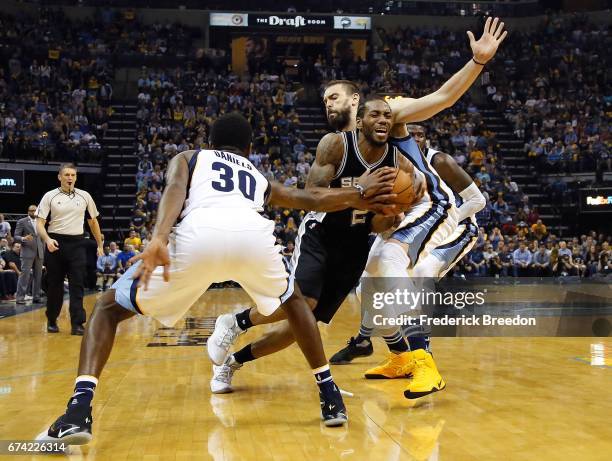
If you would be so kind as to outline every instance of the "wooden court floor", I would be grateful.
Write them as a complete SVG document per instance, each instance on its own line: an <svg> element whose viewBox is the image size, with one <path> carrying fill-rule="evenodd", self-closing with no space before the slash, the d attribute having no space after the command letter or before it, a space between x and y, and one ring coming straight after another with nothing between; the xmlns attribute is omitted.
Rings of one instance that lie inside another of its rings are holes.
<svg viewBox="0 0 612 461"><path fill-rule="evenodd" d="M609 338L434 338L431 346L448 387L442 392L410 402L402 396L406 381L367 381L360 374L384 358L384 346L377 339L375 356L332 369L337 384L355 396L345 398L350 418L348 429L326 428L319 421L317 387L297 346L247 365L235 374L235 394L211 395L209 388L211 365L201 344L214 315L243 308L250 301L240 289L210 290L188 314L189 319L172 330L161 330L155 321L142 317L121 324L110 361L101 378L94 401L94 439L89 446L73 447L68 459L107 460L317 460L612 460L612 363L599 367L589 365L591 343L603 343L609 355L612 344ZM69 322L64 308L60 322L61 334L47 335L43 309L0 320L0 440L32 439L61 414L72 391L81 338L69 336ZM328 357L339 349L359 325L359 310L355 299L348 299L332 325L321 329ZM263 330L261 326L240 337L239 347ZM96 296L86 298L89 312ZM29 459L25 457L0 456L4 459ZM31 459L51 459L42 455Z"/></svg>

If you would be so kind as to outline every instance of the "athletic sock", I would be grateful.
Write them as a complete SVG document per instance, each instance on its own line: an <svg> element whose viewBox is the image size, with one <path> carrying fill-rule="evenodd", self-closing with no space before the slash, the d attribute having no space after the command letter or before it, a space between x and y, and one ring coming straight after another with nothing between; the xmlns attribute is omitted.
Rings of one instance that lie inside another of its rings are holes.
<svg viewBox="0 0 612 461"><path fill-rule="evenodd" d="M251 346L251 344L248 344L248 345L233 354L234 359L240 364L243 364L247 362L255 360L255 358L252 353Z"/></svg>
<svg viewBox="0 0 612 461"><path fill-rule="evenodd" d="M423 349L428 352L430 352L429 344L430 342L430 336L408 336L408 343L411 351L419 349Z"/></svg>
<svg viewBox="0 0 612 461"><path fill-rule="evenodd" d="M68 406L68 411L75 410L78 408L89 408L94 395L95 389L98 383L98 379L93 376L87 375L81 375L76 378L74 393L70 400Z"/></svg>
<svg viewBox="0 0 612 461"><path fill-rule="evenodd" d="M359 332L356 338L356 344L359 346L366 346L362 344L364 340L365 341L371 342L371 335L373 331L373 328L371 328L367 327L362 324L360 327Z"/></svg>
<svg viewBox="0 0 612 461"><path fill-rule="evenodd" d="M398 354L409 351L408 345L402 335L399 330L394 334L383 337L389 349L393 353Z"/></svg>
<svg viewBox="0 0 612 461"><path fill-rule="evenodd" d="M251 308L247 308L247 309L239 313L235 314L235 317L237 324L241 330L245 331L249 328L253 326L253 325L250 319L249 315Z"/></svg>
<svg viewBox="0 0 612 461"><path fill-rule="evenodd" d="M322 394L328 396L334 394L337 390L332 377L330 368L329 367L329 363L323 366L312 370L316 381Z"/></svg>

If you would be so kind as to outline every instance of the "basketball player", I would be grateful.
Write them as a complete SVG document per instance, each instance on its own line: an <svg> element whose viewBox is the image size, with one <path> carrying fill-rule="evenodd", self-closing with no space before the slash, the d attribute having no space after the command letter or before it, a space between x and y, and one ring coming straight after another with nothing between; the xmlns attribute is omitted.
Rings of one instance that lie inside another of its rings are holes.
<svg viewBox="0 0 612 461"><path fill-rule="evenodd" d="M474 57L437 91L419 99L405 98L389 100L392 110L392 124L396 124L405 131L405 123L424 120L453 105L467 90L475 80L484 66L495 54L500 43L505 39L507 32L503 31L504 23L489 17L485 24L483 35L477 42L472 33L467 31ZM234 372L244 363L275 352L284 348L293 342L290 331L282 325L274 328L261 339L230 356L221 367L213 367L214 375L210 385L213 392L231 392L231 380ZM225 357L236 337L252 326L269 323L282 319L282 311L278 311L278 316L263 317L254 309L247 309L233 316L227 315L219 318L212 336L208 342L209 354L216 364L220 358ZM356 129L356 112L360 99L358 87L352 82L342 80L330 82L326 87L324 97L328 121L333 128L340 131L350 131ZM319 313L328 310L334 314L344 298L338 300L338 293L334 294L331 305L327 297L308 300L310 305ZM445 213L437 213L438 220L429 222L430 229L438 227L440 219L445 222L446 234L450 235L455 226ZM400 334L398 337L384 338L391 343L390 347L407 351L407 346ZM430 246L445 238L445 234L439 233L437 240L432 240ZM385 230L384 226L372 226L371 231L378 232ZM319 163L316 158L312 169L317 167ZM326 140L327 136L320 141L319 148ZM406 265L401 272L406 275ZM296 245L296 254L300 254ZM356 279L352 286L358 284ZM420 153L414 152L418 158ZM363 251L360 247L359 254Z"/></svg>
<svg viewBox="0 0 612 461"><path fill-rule="evenodd" d="M394 217L389 218L358 209L350 209L331 213L310 213L304 217L299 230L292 261L292 277L312 308L315 319L328 324L346 297L357 284L366 264L369 248L368 242L370 233L383 231L392 225ZM392 118L390 107L383 98L377 97L362 103L357 113L357 130L326 134L319 143L315 159L307 180L307 187L327 187L344 189L353 187L356 178L366 171L387 166L397 167L413 176L413 187L415 198L421 195L424 184L424 176L388 142ZM284 349L295 341L294 334L286 322L280 322L258 341L227 357L229 348L237 336L256 324L269 323L283 319L283 312L278 312L264 319L256 309L248 309L236 315L227 314L219 317L213 333L207 343L209 354L215 365L223 360L222 365L213 367L214 375L211 381L211 390L216 393L231 392L232 373L244 363Z"/></svg>
<svg viewBox="0 0 612 461"><path fill-rule="evenodd" d="M419 257L415 254L416 262L409 272L410 276L418 279L443 277L475 244L478 232L475 215L485 204L485 199L467 173L449 155L428 147L424 128L419 125L408 125L409 132L427 161L434 171L440 184L440 191L448 193L449 188L461 198L462 204L453 212L458 223L453 232L436 247L429 250L425 257ZM439 374L432 372L432 367L417 366L414 356L421 357L420 365L424 365L430 360L423 352L428 351L429 335L422 335L422 328L408 326L401 333L399 328L391 334L395 337L407 336L410 352L395 349L388 343L392 353L385 362L365 372L365 377L369 379L402 378L412 374L413 379L407 390L409 396L416 397L426 395L436 387L431 383L437 379ZM370 335L373 329L362 322L358 335L350 339L347 346L332 357L329 361L334 364L345 364L360 356L370 356L373 351ZM421 225L413 241L422 241L427 238L428 227ZM376 258L384 240L379 236L372 248L370 258ZM443 232L448 235L448 230L435 232Z"/></svg>
<svg viewBox="0 0 612 461"><path fill-rule="evenodd" d="M358 186L341 189L315 188L307 190L286 188L278 183L271 183L247 160L251 142L251 128L245 118L235 112L221 117L211 127L211 144L215 150L184 151L171 160L153 237L147 249L132 260L137 262L98 301L82 342L79 370L74 393L68 403L66 413L58 418L47 431L39 435L39 440L61 441L70 444L84 444L91 440L91 403L97 382L111 351L117 326L120 322L137 314L144 314L154 317L166 326L173 326L212 283L227 280L237 280L255 302L260 313L270 315L280 306L281 299L296 338L315 373L320 389L322 418L327 426L343 425L348 420L339 390L334 383L325 358L319 333L311 311L287 272L273 234L274 223L259 214L266 202L276 206L334 211L349 207L396 214L395 208L383 204L394 195L389 193L396 171L390 168L360 175L354 183ZM170 232L179 215L181 220L174 236Z"/></svg>
<svg viewBox="0 0 612 461"><path fill-rule="evenodd" d="M456 162L452 156L429 147L425 129L422 125L410 124L407 128L432 166L437 171L441 178L458 197L461 203L457 210L457 216L458 226L448 239L444 241L441 245L430 252L428 256L418 263L410 274L414 277L426 277L441 278L474 247L478 233L478 227L475 216L486 204L485 198L471 178Z"/></svg>

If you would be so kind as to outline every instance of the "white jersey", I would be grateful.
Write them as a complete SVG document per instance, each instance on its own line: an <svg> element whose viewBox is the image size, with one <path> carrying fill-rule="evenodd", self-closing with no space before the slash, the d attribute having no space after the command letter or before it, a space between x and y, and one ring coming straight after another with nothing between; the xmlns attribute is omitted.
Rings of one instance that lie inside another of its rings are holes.
<svg viewBox="0 0 612 461"><path fill-rule="evenodd" d="M247 158L228 152L216 150L200 150L195 153L189 163L190 180L189 180L187 196L181 218L183 218L196 209L207 209L214 208L251 210L257 212L263 211L263 207L266 201L270 186L268 181Z"/></svg>
<svg viewBox="0 0 612 461"><path fill-rule="evenodd" d="M440 176L433 166L432 161L433 163L433 158L436 154L440 152L440 151L430 148L428 148L425 156L428 164L432 171L432 172L436 177L439 182L439 189L449 196L449 202L456 206L455 199L455 195L451 189Z"/></svg>

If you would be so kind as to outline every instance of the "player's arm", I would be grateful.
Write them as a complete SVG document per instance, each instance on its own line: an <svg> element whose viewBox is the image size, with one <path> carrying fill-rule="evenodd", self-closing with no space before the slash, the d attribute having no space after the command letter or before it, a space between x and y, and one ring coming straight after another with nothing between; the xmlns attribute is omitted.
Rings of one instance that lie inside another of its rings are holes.
<svg viewBox="0 0 612 461"><path fill-rule="evenodd" d="M289 188L277 182L270 182L270 188L268 199L270 205L288 208L293 208L327 212L339 211L348 208L353 208L391 215L396 213L396 207L390 203L397 196L391 192L396 174L396 170L392 168L383 168L370 172L366 172L358 179L364 190L376 191L376 195L365 199L357 188L334 188L314 186L305 189Z"/></svg>
<svg viewBox="0 0 612 461"><path fill-rule="evenodd" d="M189 176L187 154L192 155L196 151L184 151L176 156L169 162L166 183L158 208L157 219L153 234L153 238L157 238L167 242L170 233L179 216L184 204L186 198Z"/></svg>
<svg viewBox="0 0 612 461"><path fill-rule="evenodd" d="M456 73L435 92L420 98L398 98L387 100L393 113L395 123L403 122L405 123L422 121L430 118L445 109L452 106L471 86L482 70L484 66L495 54L499 46L506 36L508 31L503 31L504 23L500 23L498 18L487 17L482 37L477 42L471 30L467 32L474 57L460 70Z"/></svg>
<svg viewBox="0 0 612 461"><path fill-rule="evenodd" d="M459 223L466 218L475 214L484 208L487 202L485 198L471 178L456 162L451 156L445 153L439 152L432 159L432 165L439 174L442 179L449 185L454 192L461 196L463 203L458 209L458 214L457 218Z"/></svg>
<svg viewBox="0 0 612 461"><path fill-rule="evenodd" d="M328 133L320 140L317 146L315 159L308 174L306 182L306 188L317 187L328 187L330 184L342 160L344 153L344 145L341 134L337 133Z"/></svg>
<svg viewBox="0 0 612 461"><path fill-rule="evenodd" d="M195 154L194 149L177 154L169 163L166 178L166 184L158 208L157 220L151 241L144 251L130 259L128 263L134 263L139 260L143 262L136 270L133 277L135 279L140 278L139 286L143 286L146 291L153 270L158 266L164 266L163 277L164 281L169 281L170 260L167 246L170 233L180 214L186 198L189 175L188 161Z"/></svg>
<svg viewBox="0 0 612 461"><path fill-rule="evenodd" d="M313 162L306 181L306 189L319 188L328 188L332 181L342 161L344 154L344 145L341 134L337 133L327 133L319 142L317 146L315 161ZM369 199L379 194L388 194L392 187L393 180L389 180L391 172L395 169L386 167L378 170L371 175L365 174L360 177L358 182L363 191L363 198ZM317 192L318 196L323 195L328 199L336 194L340 197L348 193L348 190L334 189L328 193L321 190ZM316 211L326 211L312 208L305 208ZM348 207L344 206L341 208L336 208L336 211Z"/></svg>

